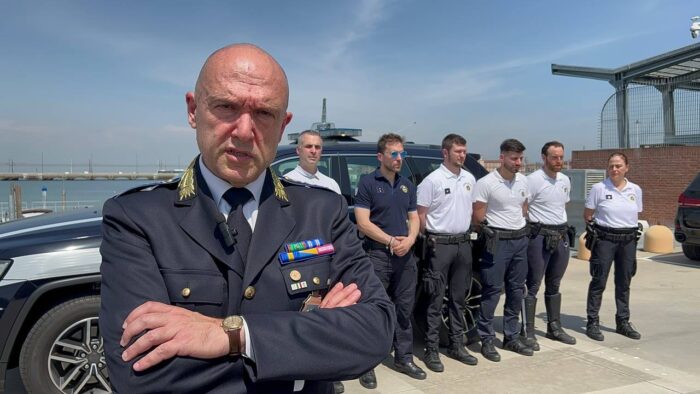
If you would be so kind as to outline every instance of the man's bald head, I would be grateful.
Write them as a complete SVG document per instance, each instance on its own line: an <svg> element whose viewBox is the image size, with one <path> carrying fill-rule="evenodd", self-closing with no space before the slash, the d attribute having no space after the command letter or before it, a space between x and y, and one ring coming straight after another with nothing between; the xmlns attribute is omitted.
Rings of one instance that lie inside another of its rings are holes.
<svg viewBox="0 0 700 394"><path fill-rule="evenodd" d="M255 180L272 162L286 126L292 120L292 114L288 112L289 88L285 73L275 59L259 47L249 44L235 44L217 50L206 61L200 72L194 92L189 92L185 95L190 126L196 130L197 141L205 166L217 176L234 186L241 187Z"/></svg>
<svg viewBox="0 0 700 394"><path fill-rule="evenodd" d="M284 110L288 108L289 90L287 76L280 64L267 52L258 46L247 43L237 43L221 48L212 53L207 59L201 69L195 87L195 97L200 96L207 86L207 82L227 77L238 78L242 75L263 80L267 83L279 84L280 92L284 98Z"/></svg>

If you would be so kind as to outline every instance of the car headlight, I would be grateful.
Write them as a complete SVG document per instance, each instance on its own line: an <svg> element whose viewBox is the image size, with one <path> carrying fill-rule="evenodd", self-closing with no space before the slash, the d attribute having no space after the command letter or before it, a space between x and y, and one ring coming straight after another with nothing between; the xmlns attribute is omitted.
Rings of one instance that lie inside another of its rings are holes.
<svg viewBox="0 0 700 394"><path fill-rule="evenodd" d="M10 260L0 259L0 279L2 279L5 277L4 276L9 269L12 263L12 260Z"/></svg>

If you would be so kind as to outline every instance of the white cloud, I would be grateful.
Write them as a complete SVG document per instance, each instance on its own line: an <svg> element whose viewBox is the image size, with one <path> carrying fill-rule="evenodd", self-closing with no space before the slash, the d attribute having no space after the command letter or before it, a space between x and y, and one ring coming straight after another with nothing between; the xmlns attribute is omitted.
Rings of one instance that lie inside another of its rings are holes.
<svg viewBox="0 0 700 394"><path fill-rule="evenodd" d="M353 45L364 39L370 37L380 22L386 18L386 1L378 0L363 0L358 2L359 6L354 11L354 17L343 31L340 32L338 37L330 40L324 44L327 47L321 59L324 68L332 68L348 59L348 53Z"/></svg>

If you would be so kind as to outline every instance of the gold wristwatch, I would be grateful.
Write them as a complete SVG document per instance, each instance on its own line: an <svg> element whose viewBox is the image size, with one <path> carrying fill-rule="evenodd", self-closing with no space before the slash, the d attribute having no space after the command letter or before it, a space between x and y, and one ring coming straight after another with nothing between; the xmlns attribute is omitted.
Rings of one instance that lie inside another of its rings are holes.
<svg viewBox="0 0 700 394"><path fill-rule="evenodd" d="M229 340L229 356L237 356L241 354L242 348L241 350L240 332L243 326L243 320L241 316L233 315L225 318L222 322L222 327L224 331L228 336Z"/></svg>

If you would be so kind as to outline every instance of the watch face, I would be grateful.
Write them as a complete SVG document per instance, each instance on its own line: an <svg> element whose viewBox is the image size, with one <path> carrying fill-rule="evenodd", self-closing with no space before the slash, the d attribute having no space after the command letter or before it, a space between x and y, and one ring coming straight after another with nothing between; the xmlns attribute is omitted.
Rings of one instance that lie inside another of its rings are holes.
<svg viewBox="0 0 700 394"><path fill-rule="evenodd" d="M242 327L242 323L243 323L241 316L237 316L233 315L235 316L229 316L225 318L222 324L225 328L231 330L235 329L239 329Z"/></svg>

